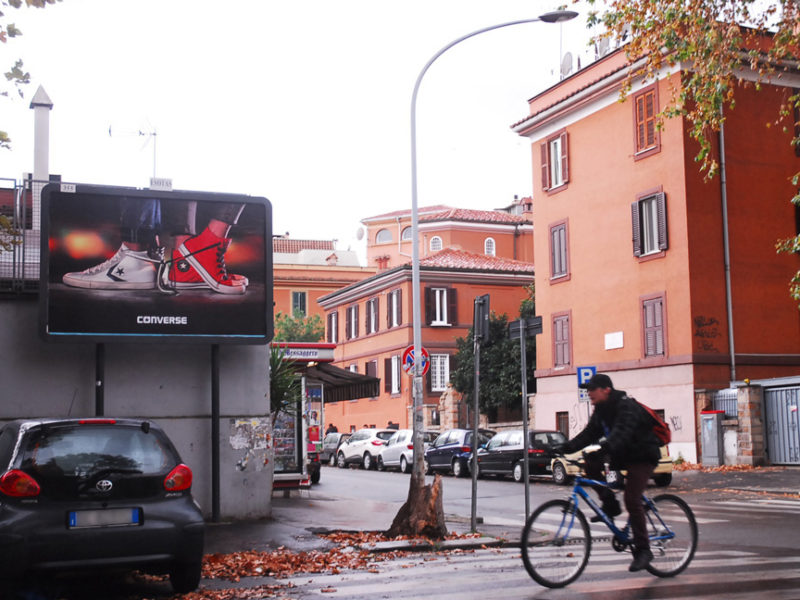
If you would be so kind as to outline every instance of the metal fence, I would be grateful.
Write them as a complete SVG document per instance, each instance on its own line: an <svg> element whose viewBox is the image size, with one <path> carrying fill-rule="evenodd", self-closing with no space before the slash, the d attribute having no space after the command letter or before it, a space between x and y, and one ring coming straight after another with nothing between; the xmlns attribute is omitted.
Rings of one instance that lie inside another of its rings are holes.
<svg viewBox="0 0 800 600"><path fill-rule="evenodd" d="M712 406L714 410L719 410L724 411L726 417L731 418L737 418L738 416L737 400L738 392L736 389L725 389L714 392L712 399Z"/></svg>
<svg viewBox="0 0 800 600"><path fill-rule="evenodd" d="M0 246L0 293L37 293L39 288L41 231L40 227L41 217L40 191L48 181L36 181L29 177L22 180L0 178L0 215L4 216L10 226L10 231L3 230L0 234L5 247Z"/></svg>

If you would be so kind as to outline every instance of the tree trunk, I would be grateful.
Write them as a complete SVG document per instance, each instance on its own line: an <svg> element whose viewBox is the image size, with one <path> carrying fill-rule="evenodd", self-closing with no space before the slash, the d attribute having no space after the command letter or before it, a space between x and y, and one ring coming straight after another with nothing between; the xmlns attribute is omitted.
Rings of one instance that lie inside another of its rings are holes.
<svg viewBox="0 0 800 600"><path fill-rule="evenodd" d="M395 537L403 535L433 539L442 539L447 535L443 507L441 475L435 474L432 485L425 485L425 474L413 472L411 476L408 498L398 512L390 528L386 533L387 537Z"/></svg>

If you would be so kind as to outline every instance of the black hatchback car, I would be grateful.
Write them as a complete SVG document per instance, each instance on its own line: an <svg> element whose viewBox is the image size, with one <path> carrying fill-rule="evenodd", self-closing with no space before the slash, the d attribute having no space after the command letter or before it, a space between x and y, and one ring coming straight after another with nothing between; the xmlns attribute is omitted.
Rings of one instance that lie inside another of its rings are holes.
<svg viewBox="0 0 800 600"><path fill-rule="evenodd" d="M469 460L471 455L473 431L469 429L451 429L443 432L435 439L425 451L424 458L426 473L430 474L436 471L452 472L456 477L463 477L469 474ZM494 434L494 431L481 429L478 433L478 447L487 443Z"/></svg>
<svg viewBox="0 0 800 600"><path fill-rule="evenodd" d="M0 428L0 574L6 576L32 570L72 570L86 568L127 568L168 574L175 592L189 592L199 585L204 539L204 523L201 511L191 495L192 471L185 465L165 433L153 422L128 419L87 418L23 420L9 422Z"/></svg>
<svg viewBox="0 0 800 600"><path fill-rule="evenodd" d="M511 475L516 482L524 482L524 440L523 429L499 431L484 447L479 448L477 456L479 475L495 475L504 476ZM529 430L528 462L530 475L544 475L550 473L552 459L555 455L552 449L554 445L565 443L567 439L560 431Z"/></svg>

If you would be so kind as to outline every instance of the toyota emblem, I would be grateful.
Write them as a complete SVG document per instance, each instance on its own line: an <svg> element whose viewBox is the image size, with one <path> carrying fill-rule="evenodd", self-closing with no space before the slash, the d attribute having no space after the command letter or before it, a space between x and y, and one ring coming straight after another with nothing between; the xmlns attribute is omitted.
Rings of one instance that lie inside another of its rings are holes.
<svg viewBox="0 0 800 600"><path fill-rule="evenodd" d="M97 482L96 485L97 490L101 492L108 492L113 488L113 483L106 479L104 479Z"/></svg>

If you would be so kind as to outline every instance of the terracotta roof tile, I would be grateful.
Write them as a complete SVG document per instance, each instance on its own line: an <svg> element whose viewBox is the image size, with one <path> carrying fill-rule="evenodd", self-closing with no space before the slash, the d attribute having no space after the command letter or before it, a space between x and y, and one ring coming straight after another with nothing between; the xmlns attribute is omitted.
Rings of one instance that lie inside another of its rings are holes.
<svg viewBox="0 0 800 600"><path fill-rule="evenodd" d="M420 222L453 221L463 221L489 223L496 223L519 224L530 222L521 215L514 215L503 211L489 210L480 210L457 208L449 208L446 210L420 217Z"/></svg>
<svg viewBox="0 0 800 600"><path fill-rule="evenodd" d="M528 273L534 274L534 264L500 257L478 254L456 249L446 248L433 255L420 259L420 267L442 268L464 270L483 270Z"/></svg>
<svg viewBox="0 0 800 600"><path fill-rule="evenodd" d="M277 237L273 239L273 252L280 253L288 253L292 254L297 253L303 250L335 250L333 240L306 240Z"/></svg>
<svg viewBox="0 0 800 600"><path fill-rule="evenodd" d="M411 216L411 208L405 209L365 218L362 222L377 220L382 220L396 217ZM432 212L438 212L452 208L446 205L433 205L435 206L421 207L418 208L418 214L420 215Z"/></svg>

